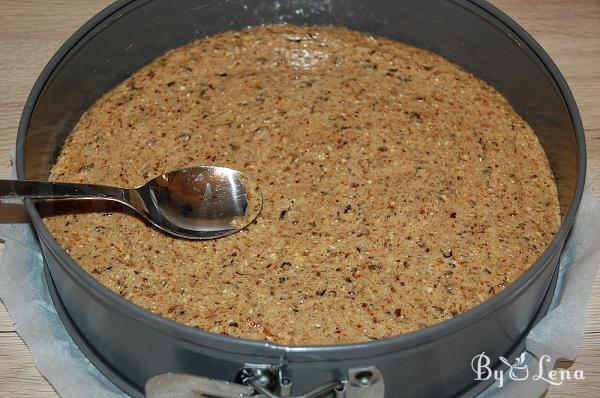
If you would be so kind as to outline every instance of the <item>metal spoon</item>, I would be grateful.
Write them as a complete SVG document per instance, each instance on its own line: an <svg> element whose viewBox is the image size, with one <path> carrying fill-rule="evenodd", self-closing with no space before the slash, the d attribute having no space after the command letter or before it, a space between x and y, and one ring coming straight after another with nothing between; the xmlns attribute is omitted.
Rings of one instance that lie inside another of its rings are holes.
<svg viewBox="0 0 600 398"><path fill-rule="evenodd" d="M0 180L0 198L61 199L95 199L115 201L130 207L156 227L175 236L191 239L212 239L235 233L252 223L262 209L262 194L257 184L239 171L223 167L201 166L174 171L158 176L141 187L130 189L101 185L22 180Z"/></svg>

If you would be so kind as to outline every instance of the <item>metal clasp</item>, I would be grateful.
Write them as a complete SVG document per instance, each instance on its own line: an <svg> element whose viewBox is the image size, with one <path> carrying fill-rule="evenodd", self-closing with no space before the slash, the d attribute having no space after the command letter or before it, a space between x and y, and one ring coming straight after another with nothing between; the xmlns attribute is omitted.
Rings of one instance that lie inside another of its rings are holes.
<svg viewBox="0 0 600 398"><path fill-rule="evenodd" d="M347 371L347 380L335 380L317 387L301 395L292 396L292 380L284 376L281 368L275 365L247 365L238 375L235 383L198 376L168 373L155 376L148 380L146 387L147 398L198 398L202 397L221 398L322 398L330 397L339 398L384 398L385 392L384 381L378 369L374 367L352 368Z"/></svg>

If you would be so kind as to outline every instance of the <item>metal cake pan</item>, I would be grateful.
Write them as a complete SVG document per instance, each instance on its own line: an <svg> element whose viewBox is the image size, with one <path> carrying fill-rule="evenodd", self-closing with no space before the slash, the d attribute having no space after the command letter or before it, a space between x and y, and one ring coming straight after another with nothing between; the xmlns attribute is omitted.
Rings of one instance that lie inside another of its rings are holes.
<svg viewBox="0 0 600 398"><path fill-rule="evenodd" d="M523 337L539 317L544 314L553 285L558 259L575 217L584 187L586 156L582 124L574 99L558 69L539 45L512 20L484 1L434 0L381 0L365 2L356 0L228 1L200 0L120 0L97 15L74 34L53 57L31 91L18 128L16 168L19 179L47 179L54 160L79 117L106 91L164 52L206 35L253 25L278 22L337 25L381 35L436 52L486 80L506 96L520 115L533 127L549 159L557 183L563 216L561 229L547 249L519 279L488 301L455 318L415 332L368 343L321 346L284 346L217 335L178 324L140 308L99 284L65 253L45 227L35 204L26 200L26 206L43 250L49 285L66 326L87 355L109 378L131 395L141 396L149 377L167 372L192 374L233 382L249 364L270 365L292 381L291 393L295 396L332 381L348 379L349 370L369 368L380 376L379 385L385 383L385 397L414 397L473 396L486 385L475 381L470 362L477 353L486 352L497 366L499 356L510 357L522 347ZM365 388L359 396L383 396L381 391Z"/></svg>

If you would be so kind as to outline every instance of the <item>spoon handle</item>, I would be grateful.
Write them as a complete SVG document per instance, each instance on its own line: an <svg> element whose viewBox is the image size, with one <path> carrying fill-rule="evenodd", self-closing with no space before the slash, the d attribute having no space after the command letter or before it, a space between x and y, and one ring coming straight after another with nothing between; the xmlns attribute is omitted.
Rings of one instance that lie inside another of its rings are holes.
<svg viewBox="0 0 600 398"><path fill-rule="evenodd" d="M128 189L102 185L82 184L41 181L23 180L0 180L0 199L15 198L46 199L104 199L115 200L121 202L129 202L130 193Z"/></svg>

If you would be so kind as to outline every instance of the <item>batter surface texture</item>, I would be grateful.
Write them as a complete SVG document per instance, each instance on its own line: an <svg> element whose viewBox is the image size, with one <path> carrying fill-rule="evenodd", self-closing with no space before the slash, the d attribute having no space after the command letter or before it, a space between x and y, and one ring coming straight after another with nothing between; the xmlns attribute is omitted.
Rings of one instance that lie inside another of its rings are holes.
<svg viewBox="0 0 600 398"><path fill-rule="evenodd" d="M190 241L168 237L121 207L95 212L85 208L60 212L46 218L46 225L69 254L101 283L140 306L171 319L216 333L293 345L367 341L405 333L448 319L490 298L521 275L544 250L558 230L560 221L556 187L546 157L534 133L495 89L438 55L393 41L339 28L274 25L215 35L167 53L134 74L101 98L81 119L63 147L52 173L51 180L137 186L157 175L192 165L219 165L241 170L259 183L265 199L263 211L254 224L236 235L212 241Z"/></svg>

